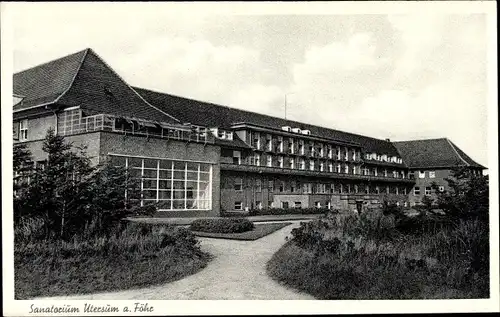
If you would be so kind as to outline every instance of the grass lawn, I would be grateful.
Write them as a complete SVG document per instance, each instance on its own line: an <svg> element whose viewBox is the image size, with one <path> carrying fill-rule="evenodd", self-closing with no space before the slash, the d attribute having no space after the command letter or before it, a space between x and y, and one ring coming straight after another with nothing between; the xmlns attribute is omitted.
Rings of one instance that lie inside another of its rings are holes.
<svg viewBox="0 0 500 317"><path fill-rule="evenodd" d="M210 255L200 250L197 239L186 228L166 228L161 234L150 232L143 234L134 229L109 238L99 237L69 242L63 241L33 241L18 243L15 249L15 299L28 299L36 297L62 296L67 295L93 293L139 288L171 282L195 273L205 267L210 260Z"/></svg>
<svg viewBox="0 0 500 317"><path fill-rule="evenodd" d="M206 232L192 231L194 235L201 237L218 238L222 239L243 240L256 240L272 233L291 224L290 222L283 222L279 223L260 223L254 224L255 228L253 230L239 233L210 233Z"/></svg>

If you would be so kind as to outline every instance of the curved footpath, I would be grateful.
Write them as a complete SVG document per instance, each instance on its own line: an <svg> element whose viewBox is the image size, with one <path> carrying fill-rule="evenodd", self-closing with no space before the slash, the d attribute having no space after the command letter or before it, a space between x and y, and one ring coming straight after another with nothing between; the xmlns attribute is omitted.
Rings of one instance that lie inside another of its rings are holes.
<svg viewBox="0 0 500 317"><path fill-rule="evenodd" d="M216 257L201 271L177 281L162 285L145 288L106 293L44 298L35 298L47 300L61 299L80 300L161 300L222 300L226 299L243 300L282 300L291 299L295 300L308 299L315 299L311 296L286 287L271 279L266 272L266 263L272 256L285 242L285 237L290 235L290 231L295 227L299 226L300 221L296 221L290 225L260 239L253 241L242 241L206 238L200 238L202 248Z"/></svg>

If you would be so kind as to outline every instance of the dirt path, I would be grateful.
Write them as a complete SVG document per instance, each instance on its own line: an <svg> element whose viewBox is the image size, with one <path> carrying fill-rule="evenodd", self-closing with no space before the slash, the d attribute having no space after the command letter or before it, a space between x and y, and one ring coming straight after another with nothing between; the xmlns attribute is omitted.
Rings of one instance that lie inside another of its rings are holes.
<svg viewBox="0 0 500 317"><path fill-rule="evenodd" d="M145 300L186 300L190 299L205 300L233 299L240 300L255 299L259 300L306 299L315 299L311 296L288 288L274 281L266 275L265 266L270 257L285 243L285 237L290 234L291 229L299 225L299 220L290 225L256 241L241 241L205 238L200 238L202 248L215 256L206 268L195 274L171 283L140 289L115 292L64 297L40 298L36 299L107 300L117 299L122 300L140 299Z"/></svg>

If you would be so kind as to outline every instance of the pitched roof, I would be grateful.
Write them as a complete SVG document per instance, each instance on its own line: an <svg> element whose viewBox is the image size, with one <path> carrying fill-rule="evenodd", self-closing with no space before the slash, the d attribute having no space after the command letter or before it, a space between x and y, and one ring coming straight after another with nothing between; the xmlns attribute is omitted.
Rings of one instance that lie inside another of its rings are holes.
<svg viewBox="0 0 500 317"><path fill-rule="evenodd" d="M352 142L360 144L363 149L369 152L376 152L381 154L398 155L398 152L391 142L379 139L322 127L304 123L238 109L206 102L199 101L173 95L153 91L141 88L134 87L135 90L151 103L164 111L169 113L182 121L212 127L221 127L228 128L235 123L250 123L271 128L280 128L283 126L297 127L310 130L312 135L348 142Z"/></svg>
<svg viewBox="0 0 500 317"><path fill-rule="evenodd" d="M446 138L441 138L437 139L432 139L392 142L409 168L433 168L444 167L467 166L481 168L485 168L485 167L477 163L468 156L452 142Z"/></svg>
<svg viewBox="0 0 500 317"><path fill-rule="evenodd" d="M37 66L36 66L14 74L13 79L13 90L14 94L24 96L23 102L14 107L15 111L25 109L42 104L55 102L71 85L83 61L86 51L84 50Z"/></svg>
<svg viewBox="0 0 500 317"><path fill-rule="evenodd" d="M22 102L12 108L16 112L43 105L50 104L64 106L79 106L83 109L91 110L93 112L110 114L120 116L131 116L142 119L172 123L178 123L178 120L150 104L132 88L91 49L87 49L26 70L14 75L14 93L25 96Z"/></svg>

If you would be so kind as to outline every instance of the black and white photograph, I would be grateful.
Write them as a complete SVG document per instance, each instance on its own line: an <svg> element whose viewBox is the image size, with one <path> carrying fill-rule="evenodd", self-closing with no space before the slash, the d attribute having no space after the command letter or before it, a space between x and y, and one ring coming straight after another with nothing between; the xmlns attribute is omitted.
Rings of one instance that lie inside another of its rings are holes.
<svg viewBox="0 0 500 317"><path fill-rule="evenodd" d="M499 312L498 241L498 160L496 4L489 1L365 2L188 2L41 2L1 3L2 63L2 192L4 316L21 316L251 314L287 314L407 312Z"/></svg>

